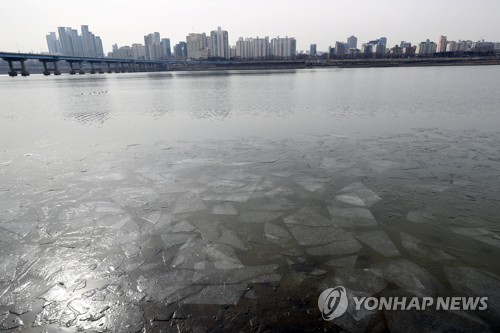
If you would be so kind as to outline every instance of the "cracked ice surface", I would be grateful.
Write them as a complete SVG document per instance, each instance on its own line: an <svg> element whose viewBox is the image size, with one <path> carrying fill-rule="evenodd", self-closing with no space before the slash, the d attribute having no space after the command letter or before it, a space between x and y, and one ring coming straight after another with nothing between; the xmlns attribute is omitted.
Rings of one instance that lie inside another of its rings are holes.
<svg viewBox="0 0 500 333"><path fill-rule="evenodd" d="M328 136L300 141L261 141L257 139L237 140L230 145L218 141L132 146L112 154L97 154L86 159L61 163L55 151L29 156L31 162L17 162L15 156L4 156L10 163L0 165L0 330L33 329L50 331L55 327L67 327L80 331L134 332L199 320L207 322L220 320L219 313L203 318L204 311L211 307L223 314L234 311L230 318L258 322L246 308L254 306L270 313L292 313L297 317L317 309L297 308L296 304L315 304L320 289L343 284L355 296L398 294L425 296L448 295L452 292L491 297L491 311L477 318L461 316L464 324L481 321L490 326L498 315L499 247L497 206L493 198L498 197L497 177L500 170L495 152L498 142L472 133L454 134L464 142L474 137L478 146L472 149L454 144L437 132L431 130L392 137L358 140ZM351 308L339 324L348 331L366 328L370 320L377 321L378 311L354 312ZM387 316L387 327L398 327L397 319ZM457 169L457 164L465 163L472 172ZM444 157L436 164L434 150ZM47 166L40 169L33 167L32 162Z"/></svg>

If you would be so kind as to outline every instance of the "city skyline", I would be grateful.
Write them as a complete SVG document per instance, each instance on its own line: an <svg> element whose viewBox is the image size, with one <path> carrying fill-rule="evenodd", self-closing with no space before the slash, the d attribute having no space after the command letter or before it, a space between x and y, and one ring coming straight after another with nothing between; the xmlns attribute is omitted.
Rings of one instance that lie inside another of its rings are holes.
<svg viewBox="0 0 500 333"><path fill-rule="evenodd" d="M0 12L0 26L5 31L17 32L0 36L0 51L47 52L47 46L44 36L59 26L78 27L82 24L88 25L102 38L105 55L109 52L113 44L128 45L144 42L144 36L154 31L170 39L172 47L180 41L185 41L189 33L208 33L219 26L229 32L229 45L235 45L239 37L257 37L294 36L297 41L297 50L309 50L310 44L317 44L317 51L325 51L337 41L343 41L352 34L362 43L385 35L388 39L387 46L391 47L405 40L416 44L427 39L437 41L440 35L445 35L450 40L479 40L500 41L500 32L496 18L500 5L499 1L483 0L473 3L463 3L459 5L449 0L443 0L438 3L427 1L407 1L403 4L392 0L376 1L358 1L356 5L335 1L319 1L309 8L300 1L274 1L270 3L258 0L246 6L239 3L221 0L208 3L192 1L164 4L155 0L144 0L140 6L134 6L134 11L118 10L120 15L109 15L117 9L93 0L86 2L89 8L99 8L88 15L85 10L75 11L72 4L54 0L41 3L28 0L23 10L23 21L5 11ZM127 1L120 2L120 8L127 8Z"/></svg>

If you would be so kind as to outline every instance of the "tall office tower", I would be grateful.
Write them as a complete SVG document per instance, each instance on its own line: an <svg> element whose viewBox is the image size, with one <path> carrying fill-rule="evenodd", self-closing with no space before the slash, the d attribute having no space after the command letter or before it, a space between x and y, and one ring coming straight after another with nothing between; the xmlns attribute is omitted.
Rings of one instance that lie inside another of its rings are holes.
<svg viewBox="0 0 500 333"><path fill-rule="evenodd" d="M347 39L348 49L357 49L357 37L353 36L348 37Z"/></svg>
<svg viewBox="0 0 500 333"><path fill-rule="evenodd" d="M387 38L385 37L380 37L379 39L379 43L385 47L387 46Z"/></svg>
<svg viewBox="0 0 500 333"><path fill-rule="evenodd" d="M310 47L310 53L309 51L310 56L316 56L317 54L317 45L315 44L311 44Z"/></svg>
<svg viewBox="0 0 500 333"><path fill-rule="evenodd" d="M182 59L180 60L187 59L187 46L186 42L180 41L179 43L174 46L174 57L177 59Z"/></svg>
<svg viewBox="0 0 500 333"><path fill-rule="evenodd" d="M296 55L296 42L295 38L291 37L287 37L283 38L278 37L271 40L270 51L272 58L279 59L290 59Z"/></svg>
<svg viewBox="0 0 500 333"><path fill-rule="evenodd" d="M190 59L207 59L209 55L208 41L205 33L191 33L186 37L187 51L187 57Z"/></svg>
<svg viewBox="0 0 500 333"><path fill-rule="evenodd" d="M447 44L447 37L445 36L440 36L438 42L436 51L437 53L446 52Z"/></svg>
<svg viewBox="0 0 500 333"><path fill-rule="evenodd" d="M62 54L61 46L60 42L57 37L55 32L50 32L48 36L47 34L46 37L48 48L50 54Z"/></svg>
<svg viewBox="0 0 500 333"><path fill-rule="evenodd" d="M155 32L144 36L145 48L145 56L147 60L159 60L163 58L164 54L163 55L163 50L161 44L160 34L157 32Z"/></svg>
<svg viewBox="0 0 500 333"><path fill-rule="evenodd" d="M161 38L161 43L163 54L165 57L169 58L172 56L171 49L170 39L168 38L163 38L162 40Z"/></svg>
<svg viewBox="0 0 500 333"><path fill-rule="evenodd" d="M209 47L211 50L211 56L215 58L225 59L229 59L230 55L229 53L228 32L224 30L221 30L221 26L215 31L211 31L210 36L210 40Z"/></svg>

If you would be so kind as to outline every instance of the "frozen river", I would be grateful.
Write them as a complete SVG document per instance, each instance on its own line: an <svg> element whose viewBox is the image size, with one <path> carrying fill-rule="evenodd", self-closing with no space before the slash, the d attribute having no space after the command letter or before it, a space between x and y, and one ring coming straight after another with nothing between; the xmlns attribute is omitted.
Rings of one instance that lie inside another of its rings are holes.
<svg viewBox="0 0 500 333"><path fill-rule="evenodd" d="M307 70L267 72L183 72L15 78L0 77L0 331L51 332L114 332L319 331L460 331L500 331L500 93L500 66L454 67ZM488 297L488 309L443 311L434 309L401 311L356 309L352 297ZM350 304L345 314L332 321L323 321L317 300L323 289L345 286Z"/></svg>

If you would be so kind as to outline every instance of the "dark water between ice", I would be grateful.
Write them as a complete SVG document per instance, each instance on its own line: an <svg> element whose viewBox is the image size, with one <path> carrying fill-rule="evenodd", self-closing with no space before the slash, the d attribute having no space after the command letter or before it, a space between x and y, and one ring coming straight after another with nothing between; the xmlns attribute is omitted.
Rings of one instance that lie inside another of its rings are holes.
<svg viewBox="0 0 500 333"><path fill-rule="evenodd" d="M270 72L234 72L154 73L15 78L0 77L0 331L122 332L235 331L409 331L498 331L500 327L500 110L500 67L496 66L375 69L343 69ZM355 311L351 296L488 296L487 311ZM344 285L351 301L347 313L331 322L323 321L316 302L323 289Z"/></svg>

